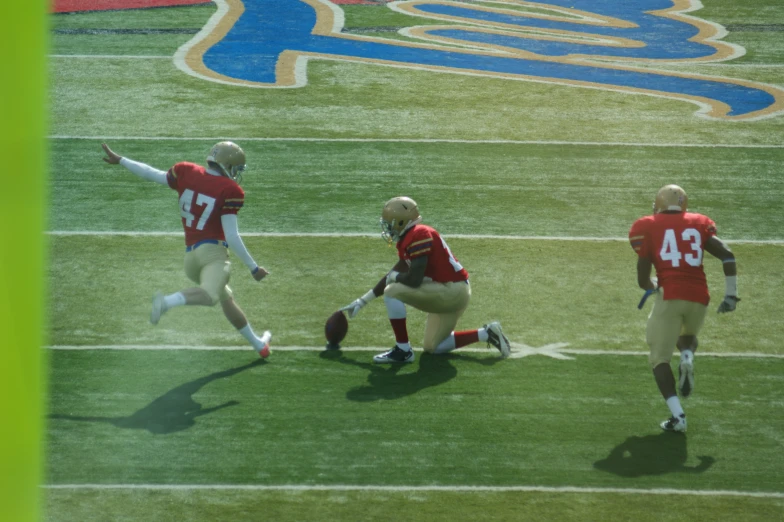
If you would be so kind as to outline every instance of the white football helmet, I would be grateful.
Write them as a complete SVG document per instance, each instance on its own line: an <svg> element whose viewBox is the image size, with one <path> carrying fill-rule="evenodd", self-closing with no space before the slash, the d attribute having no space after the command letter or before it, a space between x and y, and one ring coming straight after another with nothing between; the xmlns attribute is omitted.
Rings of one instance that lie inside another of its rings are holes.
<svg viewBox="0 0 784 522"><path fill-rule="evenodd" d="M659 190L654 201L653 210L654 214L667 211L671 211L686 212L688 203L688 197L684 190L678 185L671 184L663 187Z"/></svg>
<svg viewBox="0 0 784 522"><path fill-rule="evenodd" d="M383 208L380 220L382 231L382 236L390 245L398 241L405 232L422 220L416 203L413 199L406 197L395 197L386 202Z"/></svg>
<svg viewBox="0 0 784 522"><path fill-rule="evenodd" d="M213 146L207 158L208 165L219 167L224 175L230 178L239 184L242 179L242 173L246 167L246 159L244 151L235 143L228 141L224 141L218 143Z"/></svg>

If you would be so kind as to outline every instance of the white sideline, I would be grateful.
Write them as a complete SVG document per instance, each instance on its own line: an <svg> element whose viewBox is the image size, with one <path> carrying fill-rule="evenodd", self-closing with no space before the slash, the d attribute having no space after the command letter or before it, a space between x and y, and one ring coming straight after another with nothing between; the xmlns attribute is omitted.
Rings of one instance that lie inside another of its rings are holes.
<svg viewBox="0 0 784 522"><path fill-rule="evenodd" d="M449 234L444 237L459 239L478 239L529 240L562 241L581 241L600 242L604 241L619 242L627 242L628 238L623 237L557 236L534 236L479 234ZM56 230L54 231L46 231L45 234L55 236L132 236L143 237L147 236L162 237L184 237L183 232L152 231L143 232L139 231L104 231L82 230ZM352 237L363 238L379 238L381 233L353 233L349 232L341 233L297 232L289 233L267 232L243 232L242 237L299 237L332 238ZM739 239L722 239L728 244L784 245L784 239L757 240Z"/></svg>
<svg viewBox="0 0 784 522"><path fill-rule="evenodd" d="M569 486L557 487L535 486L471 486L467 485L445 486L416 486L412 485L400 486L366 485L263 485L245 484L233 485L217 484L213 485L195 484L191 485L181 484L170 485L164 484L48 484L40 486L46 489L77 490L135 490L172 491L204 490L241 491L297 491L301 492L314 491L407 492L465 492L469 493L490 492L518 492L600 494L604 493L640 495L673 495L719 497L723 496L784 499L784 492L739 491L735 490L691 490L654 488L650 489L634 488L606 488Z"/></svg>
<svg viewBox="0 0 784 522"><path fill-rule="evenodd" d="M249 345L214 346L206 345L154 345L118 344L116 345L50 345L44 346L45 349L66 351L111 350L139 350L162 351L170 350L211 351L252 351ZM577 355L648 356L648 351L602 350L559 348L553 351L564 354ZM784 359L784 354L748 353L738 353L699 352L699 357L740 358L763 358ZM280 346L272 345L272 351L290 352L295 351L325 351L324 346ZM387 351L389 347L356 347L352 346L340 348L345 352L374 352ZM481 347L467 347L458 349L453 353L478 353L497 354L494 349ZM520 349L516 350L513 342L512 355ZM414 351L421 352L422 348L414 348ZM531 355L539 353L532 350Z"/></svg>
<svg viewBox="0 0 784 522"><path fill-rule="evenodd" d="M60 135L51 135L46 138L53 140L85 140L108 141L114 140L167 141L213 141L230 140L240 142L256 141L265 142L323 142L356 143L443 143L466 144L498 144L531 145L586 146L648 147L669 148L718 148L779 149L784 148L784 144L709 144L687 143L650 143L616 142L567 141L551 140L478 140L454 139L380 138L314 138L292 137L236 137L224 136L212 137L112 136Z"/></svg>

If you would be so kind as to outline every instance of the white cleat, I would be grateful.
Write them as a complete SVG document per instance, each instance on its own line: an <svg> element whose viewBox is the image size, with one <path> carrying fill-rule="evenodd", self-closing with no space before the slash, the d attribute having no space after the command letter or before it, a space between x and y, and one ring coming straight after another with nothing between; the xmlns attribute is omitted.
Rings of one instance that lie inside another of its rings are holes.
<svg viewBox="0 0 784 522"><path fill-rule="evenodd" d="M261 349L257 350L258 356L265 360L270 354L270 343L272 336L271 331L265 331L260 338L262 345L263 345Z"/></svg>
<svg viewBox="0 0 784 522"><path fill-rule="evenodd" d="M160 292L156 292L153 297L152 304L152 309L150 319L151 324L157 325L161 317L167 310L165 303L163 294Z"/></svg>
<svg viewBox="0 0 784 522"><path fill-rule="evenodd" d="M663 421L660 425L661 429L665 431L674 432L678 432L685 433L687 429L687 423L685 414L682 414L678 417L672 417L667 420Z"/></svg>
<svg viewBox="0 0 784 522"><path fill-rule="evenodd" d="M679 380L678 384L680 395L681 397L686 398L690 396L694 389L694 363L693 354L689 353L688 354L682 353L681 356L681 360L679 366Z"/></svg>
<svg viewBox="0 0 784 522"><path fill-rule="evenodd" d="M488 334L488 345L492 345L500 351L502 359L510 356L510 345L509 341L503 333L501 326L499 322L493 322L484 326Z"/></svg>

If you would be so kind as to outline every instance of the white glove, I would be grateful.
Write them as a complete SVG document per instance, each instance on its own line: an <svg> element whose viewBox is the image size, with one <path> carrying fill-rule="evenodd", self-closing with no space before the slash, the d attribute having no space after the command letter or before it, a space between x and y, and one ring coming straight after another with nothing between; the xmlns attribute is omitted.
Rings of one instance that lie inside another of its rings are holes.
<svg viewBox="0 0 784 522"><path fill-rule="evenodd" d="M386 281L387 285L398 282L397 281L397 277L400 273L398 271L392 270L392 272L391 270L387 276Z"/></svg>
<svg viewBox="0 0 784 522"><path fill-rule="evenodd" d="M357 299L350 304L344 307L340 308L340 311L344 311L348 313L349 319L354 318L363 307L367 305L370 301L376 297L372 289L363 296Z"/></svg>
<svg viewBox="0 0 784 522"><path fill-rule="evenodd" d="M348 312L348 318L354 318L358 313L367 303L362 298L358 298L350 304L339 309L342 311Z"/></svg>
<svg viewBox="0 0 784 522"><path fill-rule="evenodd" d="M720 304L718 308L717 313L722 313L731 312L735 310L738 303L741 299L735 296L731 296L727 295Z"/></svg>

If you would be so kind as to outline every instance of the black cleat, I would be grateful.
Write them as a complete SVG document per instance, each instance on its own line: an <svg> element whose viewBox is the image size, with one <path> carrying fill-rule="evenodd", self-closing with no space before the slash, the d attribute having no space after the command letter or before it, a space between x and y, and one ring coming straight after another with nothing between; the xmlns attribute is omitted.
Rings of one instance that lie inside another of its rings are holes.
<svg viewBox="0 0 784 522"><path fill-rule="evenodd" d="M381 354L374 356L373 361L376 363L414 363L415 357L413 350L407 351L400 348L397 345L390 350Z"/></svg>

